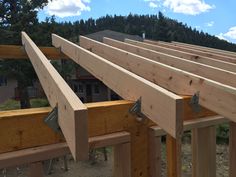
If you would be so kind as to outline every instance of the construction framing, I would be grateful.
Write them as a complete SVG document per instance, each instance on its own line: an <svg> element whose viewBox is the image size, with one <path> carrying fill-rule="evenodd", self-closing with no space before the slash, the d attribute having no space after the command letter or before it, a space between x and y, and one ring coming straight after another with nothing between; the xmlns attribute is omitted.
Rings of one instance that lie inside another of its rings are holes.
<svg viewBox="0 0 236 177"><path fill-rule="evenodd" d="M0 111L0 169L25 164L30 164L30 175L34 177L35 173L43 175L42 170L42 161L71 153L75 160L86 160L90 149L109 146L114 146L114 168L113 172L115 177L161 177L161 136L166 136L167 177L181 177L181 136L184 131L192 131L192 160L193 168L192 177L211 177L216 176L216 153L215 126L222 123L230 123L230 177L234 177L236 173L234 166L236 162L235 136L236 128L236 81L235 54L228 52L179 43L167 43L159 41L152 41L146 40L142 42L132 41L127 39L123 42L105 38L103 43L80 36L80 46L54 34L52 36L52 43L55 47L48 47L38 48L26 33L22 32L22 46L0 46L0 58L5 60L14 59L30 59L52 108L42 108L8 111ZM71 59L87 70L126 100L83 104L53 67L48 59ZM44 118L56 107L58 111L58 123L62 132L55 132L44 123ZM137 105L141 108L131 112L132 108Z"/></svg>

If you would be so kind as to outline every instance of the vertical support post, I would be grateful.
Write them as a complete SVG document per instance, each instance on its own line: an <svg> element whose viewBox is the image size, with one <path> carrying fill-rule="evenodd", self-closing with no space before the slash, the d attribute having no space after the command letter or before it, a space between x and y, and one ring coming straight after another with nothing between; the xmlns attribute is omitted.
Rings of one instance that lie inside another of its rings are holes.
<svg viewBox="0 0 236 177"><path fill-rule="evenodd" d="M230 128L229 145L229 177L235 177L236 175L236 170L235 166L236 162L236 123L232 122L230 122Z"/></svg>
<svg viewBox="0 0 236 177"><path fill-rule="evenodd" d="M43 166L42 167L42 162L33 162L35 163L31 163L29 166L29 176L32 177L44 177Z"/></svg>
<svg viewBox="0 0 236 177"><path fill-rule="evenodd" d="M192 164L193 168L192 173L192 177L211 177L216 176L216 128L213 126L209 126L211 127L207 127L195 129L192 130Z"/></svg>
<svg viewBox="0 0 236 177"><path fill-rule="evenodd" d="M182 161L181 156L182 158L181 145L181 139L180 137L176 139L172 137L172 136L168 134L166 138L166 143L167 161L167 176L170 177L181 177L182 172Z"/></svg>
<svg viewBox="0 0 236 177"><path fill-rule="evenodd" d="M107 100L110 101L111 101L111 90L108 86L107 88Z"/></svg>
<svg viewBox="0 0 236 177"><path fill-rule="evenodd" d="M113 152L114 150L114 161L113 176L116 177L131 177L131 152L130 143L122 143L124 144L119 144L115 146L114 147Z"/></svg>
<svg viewBox="0 0 236 177"><path fill-rule="evenodd" d="M161 177L161 136L156 136L155 134L155 130L154 130L150 128L149 131L149 164L150 165L149 170L149 176L152 177Z"/></svg>

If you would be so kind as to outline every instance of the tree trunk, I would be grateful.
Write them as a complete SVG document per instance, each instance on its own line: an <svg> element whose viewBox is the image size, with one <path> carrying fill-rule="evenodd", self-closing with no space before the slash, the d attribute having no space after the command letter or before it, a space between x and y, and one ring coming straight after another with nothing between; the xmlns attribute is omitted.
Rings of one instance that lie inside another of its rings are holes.
<svg viewBox="0 0 236 177"><path fill-rule="evenodd" d="M19 88L19 92L20 102L21 109L30 108L31 107L30 102L29 95L28 94L27 87L17 87Z"/></svg>

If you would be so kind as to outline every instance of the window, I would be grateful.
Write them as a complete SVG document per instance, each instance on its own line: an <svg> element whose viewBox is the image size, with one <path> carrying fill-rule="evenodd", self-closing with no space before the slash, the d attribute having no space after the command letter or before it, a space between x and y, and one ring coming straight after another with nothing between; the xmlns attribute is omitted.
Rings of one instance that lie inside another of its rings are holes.
<svg viewBox="0 0 236 177"><path fill-rule="evenodd" d="M7 86L7 78L3 76L0 76L0 86Z"/></svg>
<svg viewBox="0 0 236 177"><path fill-rule="evenodd" d="M76 85L74 85L74 92L77 93L78 91L78 86Z"/></svg>
<svg viewBox="0 0 236 177"><path fill-rule="evenodd" d="M100 88L98 84L95 84L94 87L94 94L100 94Z"/></svg>
<svg viewBox="0 0 236 177"><path fill-rule="evenodd" d="M82 84L80 84L76 85L78 84L74 84L74 92L77 93L84 93L84 88Z"/></svg>
<svg viewBox="0 0 236 177"><path fill-rule="evenodd" d="M78 87L78 92L80 93L84 93L84 88L82 84L79 84Z"/></svg>

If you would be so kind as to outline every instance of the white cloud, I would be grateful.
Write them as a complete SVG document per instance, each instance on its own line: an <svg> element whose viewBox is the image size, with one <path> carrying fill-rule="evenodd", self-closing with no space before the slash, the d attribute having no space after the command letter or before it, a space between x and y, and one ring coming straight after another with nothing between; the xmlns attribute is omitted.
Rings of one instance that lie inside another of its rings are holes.
<svg viewBox="0 0 236 177"><path fill-rule="evenodd" d="M82 11L89 11L91 10L89 6L90 0L51 0L53 1L49 1L48 5L43 9L50 15L54 15L63 18L63 17L74 16L78 16L80 15Z"/></svg>
<svg viewBox="0 0 236 177"><path fill-rule="evenodd" d="M221 33L218 35L215 36L219 38L219 39L228 41L224 36L224 35L225 34Z"/></svg>
<svg viewBox="0 0 236 177"><path fill-rule="evenodd" d="M211 22L207 22L205 25L208 27L212 27L214 25L214 21L209 21Z"/></svg>
<svg viewBox="0 0 236 177"><path fill-rule="evenodd" d="M228 32L224 34L224 36L229 38L232 39L236 39L236 26L232 27L231 27Z"/></svg>
<svg viewBox="0 0 236 177"><path fill-rule="evenodd" d="M228 32L224 33L221 33L218 35L215 36L218 37L220 39L225 40L229 42L229 41L235 43L236 43L236 26L229 28Z"/></svg>
<svg viewBox="0 0 236 177"><path fill-rule="evenodd" d="M144 0L144 2L148 2L150 7L153 8L162 7L167 8L171 10L176 13L180 13L188 15L197 15L206 12L216 7L213 5L206 4L204 0Z"/></svg>
<svg viewBox="0 0 236 177"><path fill-rule="evenodd" d="M149 3L149 7L152 8L162 7L160 6L162 5L158 3L162 0L144 0L144 2L148 2Z"/></svg>
<svg viewBox="0 0 236 177"><path fill-rule="evenodd" d="M149 2L149 6L152 8L157 8L159 6L157 4L153 2Z"/></svg>
<svg viewBox="0 0 236 177"><path fill-rule="evenodd" d="M164 0L163 5L168 8L172 10L173 12L177 13L181 13L189 15L197 15L202 13L205 12L210 11L208 10L212 9L216 7L214 5L210 5L206 3L202 0Z"/></svg>

